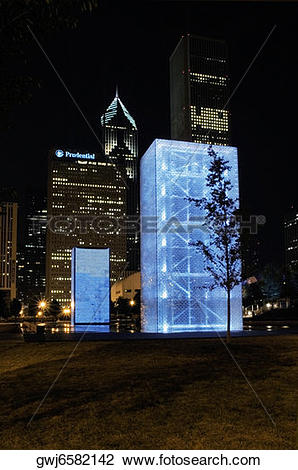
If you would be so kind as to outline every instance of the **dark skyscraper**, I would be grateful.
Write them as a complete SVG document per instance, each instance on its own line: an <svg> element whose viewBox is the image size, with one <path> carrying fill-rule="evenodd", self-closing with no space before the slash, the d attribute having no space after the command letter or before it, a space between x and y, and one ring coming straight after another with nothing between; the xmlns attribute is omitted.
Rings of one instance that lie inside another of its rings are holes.
<svg viewBox="0 0 298 470"><path fill-rule="evenodd" d="M8 301L16 298L16 264L17 242L17 225L18 205L16 201L16 194L11 190L0 191L0 297L2 298L6 297Z"/></svg>
<svg viewBox="0 0 298 470"><path fill-rule="evenodd" d="M244 280L248 279L248 278L253 276L258 277L260 269L260 255L262 248L262 244L258 234L252 234L246 233L242 235L241 249L242 267L242 276Z"/></svg>
<svg viewBox="0 0 298 470"><path fill-rule="evenodd" d="M29 191L25 196L25 201L23 209L23 222L21 227L23 242L18 258L18 295L20 299L26 303L35 297L42 298L45 294L45 278L46 240L47 210L46 198L42 195Z"/></svg>
<svg viewBox="0 0 298 470"><path fill-rule="evenodd" d="M119 98L117 89L115 97L105 112L101 117L103 143L106 156L120 168L125 168L127 191L127 203L126 214L128 219L137 218L139 213L138 194L138 169L137 165L138 149L138 135L135 121ZM139 270L139 234L132 230L127 236L127 265L126 270L131 272Z"/></svg>
<svg viewBox="0 0 298 470"><path fill-rule="evenodd" d="M285 217L284 224L284 230L285 252L285 261L287 268L297 269L298 265L298 211L293 211Z"/></svg>
<svg viewBox="0 0 298 470"><path fill-rule="evenodd" d="M209 144L224 145L230 145L230 117L226 106L228 98L228 87L229 83L227 46L224 41L192 35L187 35L182 37L170 58L170 94L171 116L171 138L175 140L183 140Z"/></svg>

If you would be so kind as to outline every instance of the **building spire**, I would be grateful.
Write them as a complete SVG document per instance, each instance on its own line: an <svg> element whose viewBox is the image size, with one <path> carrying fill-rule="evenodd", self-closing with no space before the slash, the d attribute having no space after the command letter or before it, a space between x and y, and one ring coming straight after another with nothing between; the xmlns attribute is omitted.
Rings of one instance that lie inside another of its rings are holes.
<svg viewBox="0 0 298 470"><path fill-rule="evenodd" d="M118 92L118 86L116 86L116 93L115 97L105 112L101 117L101 122L102 126L104 126L110 122L117 114L122 108L122 110L125 116L129 121L135 130L136 129L137 129L135 121L130 114L124 105L119 97Z"/></svg>

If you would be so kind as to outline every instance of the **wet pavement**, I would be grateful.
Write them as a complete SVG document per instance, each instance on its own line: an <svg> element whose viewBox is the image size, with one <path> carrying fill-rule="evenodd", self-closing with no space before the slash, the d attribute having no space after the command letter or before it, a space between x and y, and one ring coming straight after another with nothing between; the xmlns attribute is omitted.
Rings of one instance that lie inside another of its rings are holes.
<svg viewBox="0 0 298 470"><path fill-rule="evenodd" d="M157 333L143 333L130 330L109 331L109 325L81 325L73 327L68 323L56 325L45 325L45 334L24 333L24 340L30 342L51 341L106 341L129 340L171 339L188 338L213 338L220 337L224 338L226 335L226 331L207 331L205 330L193 332ZM281 335L298 334L298 322L273 322L266 324L259 324L251 323L245 323L243 331L234 331L231 333L233 337L247 337Z"/></svg>

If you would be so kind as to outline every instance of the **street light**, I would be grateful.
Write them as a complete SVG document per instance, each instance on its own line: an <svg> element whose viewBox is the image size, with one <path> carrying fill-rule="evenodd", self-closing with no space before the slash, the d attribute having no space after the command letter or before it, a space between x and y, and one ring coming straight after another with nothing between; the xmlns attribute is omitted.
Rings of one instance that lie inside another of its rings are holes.
<svg viewBox="0 0 298 470"><path fill-rule="evenodd" d="M131 306L134 306L135 305L135 301L134 300L130 300L130 302L129 302Z"/></svg>
<svg viewBox="0 0 298 470"><path fill-rule="evenodd" d="M39 305L38 305L40 309L45 309L47 305L47 302L45 300L41 300L39 303Z"/></svg>
<svg viewBox="0 0 298 470"><path fill-rule="evenodd" d="M68 315L72 312L71 311L69 307L64 307L63 312L63 314Z"/></svg>
<svg viewBox="0 0 298 470"><path fill-rule="evenodd" d="M36 317L40 317L39 318L44 316L46 308L47 308L47 301L45 299L41 299L38 303L38 311Z"/></svg>

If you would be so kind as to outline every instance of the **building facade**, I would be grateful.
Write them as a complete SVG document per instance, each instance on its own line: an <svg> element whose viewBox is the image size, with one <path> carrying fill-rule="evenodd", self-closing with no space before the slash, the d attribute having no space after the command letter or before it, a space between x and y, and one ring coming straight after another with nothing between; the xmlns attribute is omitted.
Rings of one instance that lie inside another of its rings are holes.
<svg viewBox="0 0 298 470"><path fill-rule="evenodd" d="M242 276L243 280L247 280L249 278L253 276L258 277L260 271L261 263L262 241L260 238L259 234L242 233L241 248L242 270Z"/></svg>
<svg viewBox="0 0 298 470"><path fill-rule="evenodd" d="M71 300L71 252L74 247L99 248L110 248L110 279L112 283L122 277L126 263L126 235L119 225L126 215L126 193L125 178L115 164L107 161L101 156L97 154L74 152L64 149L58 149L49 152L48 207L48 218L46 252L46 296L49 300L55 299L63 306L70 306Z"/></svg>
<svg viewBox="0 0 298 470"><path fill-rule="evenodd" d="M291 269L297 270L298 266L298 211L293 211L286 215L284 222L284 232L285 254L285 259L286 267Z"/></svg>
<svg viewBox="0 0 298 470"><path fill-rule="evenodd" d="M102 137L105 154L111 162L115 162L118 168L124 168L126 175L127 197L127 207L126 211L128 220L132 221L128 225L130 228L127 233L127 266L126 270L129 272L139 270L139 254L140 246L137 225L133 223L139 219L139 198L138 175L138 133L136 123L118 96L118 91L116 91L116 96L101 117Z"/></svg>
<svg viewBox="0 0 298 470"><path fill-rule="evenodd" d="M141 272L136 272L131 274L123 279L112 285L111 290L111 299L113 303L120 297L126 299L133 300L136 294L140 293L141 287Z"/></svg>
<svg viewBox="0 0 298 470"><path fill-rule="evenodd" d="M189 202L187 198L197 198L208 197L207 176L209 169L208 145L179 141L171 141L156 139L142 157L140 170L141 184L141 261L142 331L171 333L181 331L225 330L227 323L226 291L222 288L208 289L211 280L205 269L204 257L193 244L199 240L208 244L209 230L204 225L204 212L193 203ZM229 196L236 200L239 194L238 179L238 160L236 147L214 146L214 150L224 157L230 167L228 177L233 185ZM231 330L242 330L242 307L241 286L237 285L231 292Z"/></svg>
<svg viewBox="0 0 298 470"><path fill-rule="evenodd" d="M16 284L16 267L17 245L17 226L18 204L14 202L5 201L0 199L0 294L5 297L8 301L12 300L17 297Z"/></svg>
<svg viewBox="0 0 298 470"><path fill-rule="evenodd" d="M42 298L45 296L46 274L46 238L47 216L47 205L45 196L31 191L26 194L23 209L23 219L21 229L23 233L23 242L18 257L17 271L18 295L19 299L26 303L35 298Z"/></svg>
<svg viewBox="0 0 298 470"><path fill-rule="evenodd" d="M170 95L171 117L171 138L175 140L182 140L208 144L225 145L230 145L230 115L227 108L229 84L227 44L223 41L189 34L182 37L170 58Z"/></svg>

